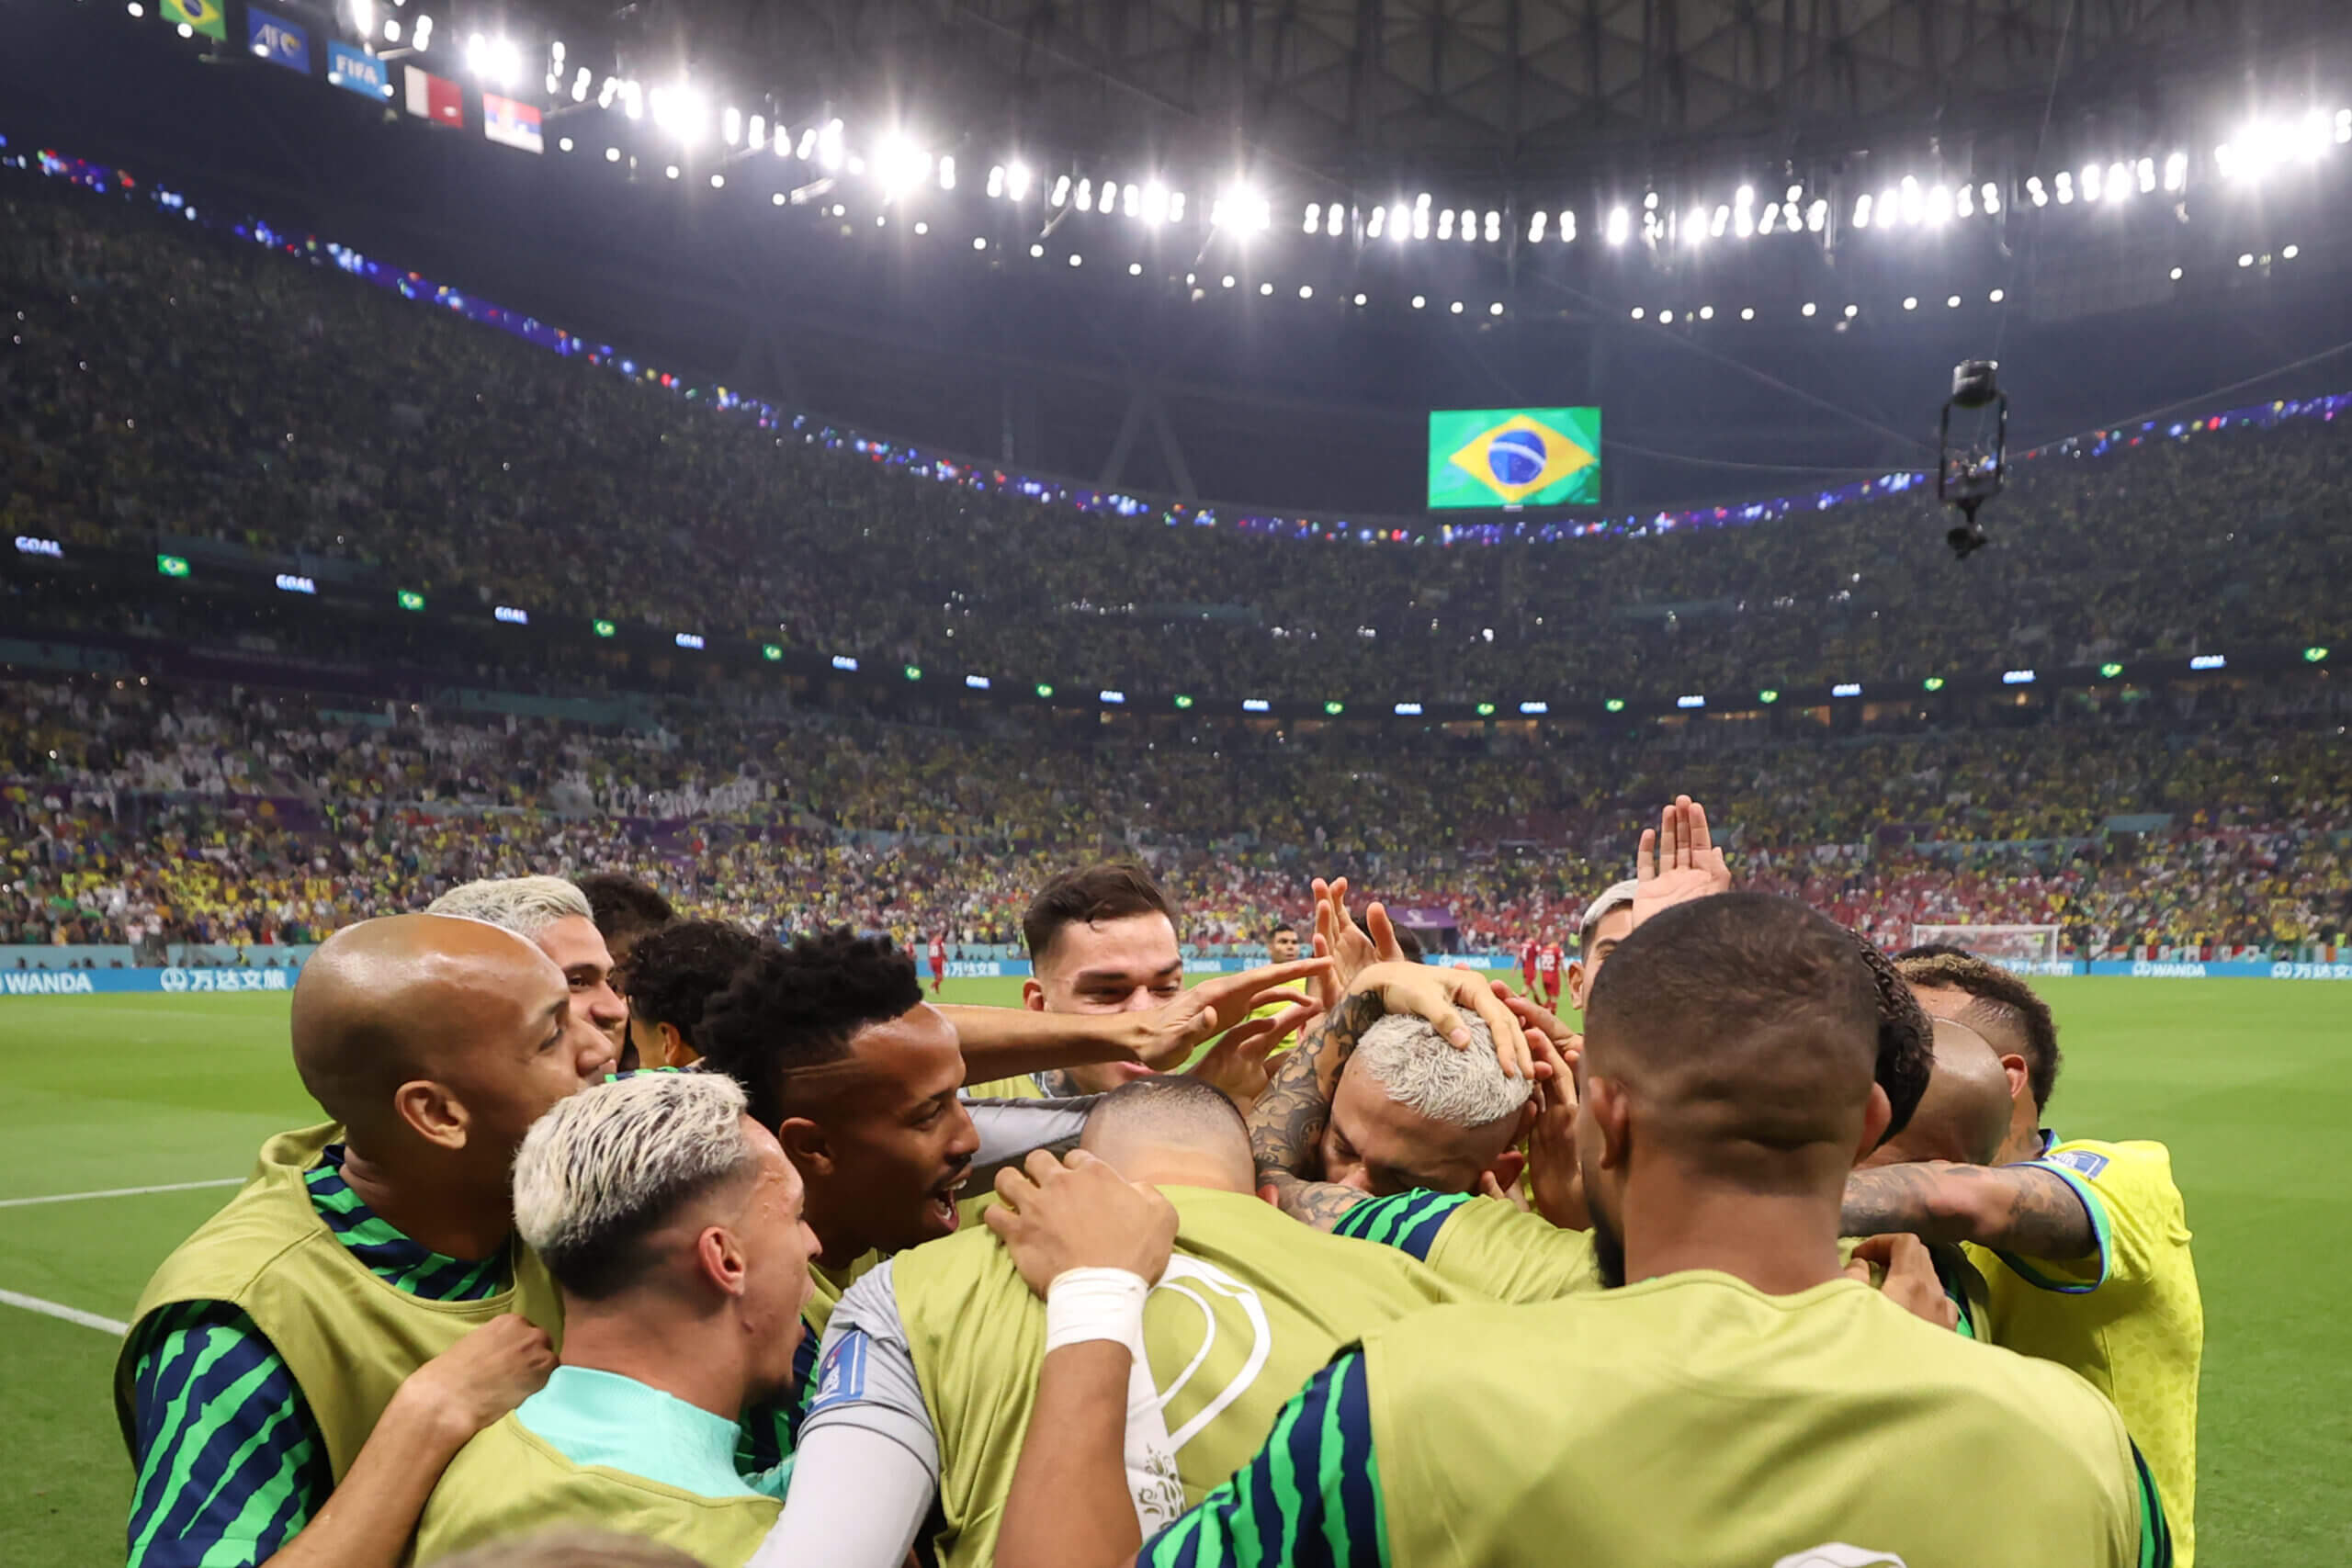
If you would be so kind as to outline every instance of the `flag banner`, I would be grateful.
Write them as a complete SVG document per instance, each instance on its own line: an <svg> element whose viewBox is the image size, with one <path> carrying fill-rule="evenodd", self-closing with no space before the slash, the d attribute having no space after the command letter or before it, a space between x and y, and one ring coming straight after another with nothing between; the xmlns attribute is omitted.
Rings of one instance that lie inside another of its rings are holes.
<svg viewBox="0 0 2352 1568"><path fill-rule="evenodd" d="M1427 504L1430 509L1508 508L1599 503L1600 498L1600 411L1594 407L1433 411L1429 417Z"/></svg>
<svg viewBox="0 0 2352 1568"><path fill-rule="evenodd" d="M250 51L264 60L307 75L311 66L306 29L250 4L246 8Z"/></svg>
<svg viewBox="0 0 2352 1568"><path fill-rule="evenodd" d="M463 122L461 90L457 83L434 75L413 65L404 66L406 106L409 113L442 125L461 128Z"/></svg>
<svg viewBox="0 0 2352 1568"><path fill-rule="evenodd" d="M159 0L158 14L167 23L187 26L196 32L224 42L227 35L224 7L220 0Z"/></svg>
<svg viewBox="0 0 2352 1568"><path fill-rule="evenodd" d="M379 101L389 98L393 95L385 62L356 48L339 41L330 41L328 45L328 83Z"/></svg>
<svg viewBox="0 0 2352 1568"><path fill-rule="evenodd" d="M537 107L486 92L482 95L484 132L487 140L534 153L544 153L541 111Z"/></svg>

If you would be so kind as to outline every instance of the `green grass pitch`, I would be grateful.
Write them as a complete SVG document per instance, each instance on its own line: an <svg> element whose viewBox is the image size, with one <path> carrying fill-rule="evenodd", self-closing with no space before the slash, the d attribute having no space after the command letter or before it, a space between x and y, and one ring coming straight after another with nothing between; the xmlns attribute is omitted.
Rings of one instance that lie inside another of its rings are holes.
<svg viewBox="0 0 2352 1568"><path fill-rule="evenodd" d="M2352 1364L2340 1318L2352 1224L2346 1179L2352 1136L2352 987L2262 981L2045 981L2061 1021L2067 1061L2051 1119L2064 1133L2167 1142L2187 1199L2209 1323L2199 1450L2199 1534L2205 1565L2352 1562ZM152 1265L224 1199L224 1188L24 1205L22 1198L239 1177L265 1135L315 1118L287 1059L284 998L258 995L0 999L0 1062L18 1088L0 1103L0 1289L114 1319L127 1315ZM110 1407L111 1335L0 1304L0 1462L8 1505L0 1510L0 1563L74 1568L119 1561L130 1475ZM1016 981L951 982L948 1000L1015 1002Z"/></svg>

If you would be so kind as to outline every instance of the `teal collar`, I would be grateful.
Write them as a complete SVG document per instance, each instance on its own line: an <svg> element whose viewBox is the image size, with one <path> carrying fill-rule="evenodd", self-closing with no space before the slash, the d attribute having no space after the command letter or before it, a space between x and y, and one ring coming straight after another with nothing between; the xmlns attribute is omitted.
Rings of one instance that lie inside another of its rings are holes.
<svg viewBox="0 0 2352 1568"><path fill-rule="evenodd" d="M624 1375L572 1366L559 1366L543 1388L516 1408L517 1421L577 1465L607 1467L707 1497L732 1497L753 1494L733 1466L739 1424Z"/></svg>

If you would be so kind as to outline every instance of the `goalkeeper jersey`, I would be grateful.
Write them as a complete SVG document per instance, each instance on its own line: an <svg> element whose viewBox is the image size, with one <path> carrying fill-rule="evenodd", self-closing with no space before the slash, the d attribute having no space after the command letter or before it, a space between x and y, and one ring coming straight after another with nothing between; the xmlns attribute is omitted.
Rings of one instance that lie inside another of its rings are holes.
<svg viewBox="0 0 2352 1568"><path fill-rule="evenodd" d="M1996 1344L2075 1370L2113 1401L2164 1491L2181 1568L2192 1563L2197 1414L2204 1324L2183 1199L2172 1177L2169 1151L2162 1143L2061 1140L2046 1131L2040 1168L2068 1182L2088 1211L2098 1245L2092 1258L2068 1262L2030 1259L1972 1246L1967 1250L1988 1281Z"/></svg>
<svg viewBox="0 0 2352 1568"><path fill-rule="evenodd" d="M1841 1279L1776 1298L1726 1274L1693 1270L1533 1307L1442 1308L1375 1332L1332 1361L1280 1416L1260 1455L1205 1501L1147 1543L1139 1562L1148 1565L1347 1564L1351 1568L1977 1568L2007 1563L2093 1568L2161 1568L2172 1559L2158 1493L2111 1405L2066 1371L1929 1326L1860 1283Z"/></svg>
<svg viewBox="0 0 2352 1568"><path fill-rule="evenodd" d="M1245 1194L1173 1186L1163 1189L1181 1217L1174 1258L1146 1303L1144 1337L1159 1407L1154 1415L1182 1493L1161 1502L1160 1520L1198 1501L1257 1450L1282 1405L1340 1347L1373 1328L1437 1304L1477 1299L1397 1253L1322 1235ZM1046 1314L995 1237L982 1229L901 1253L852 1287L833 1313L806 1431L810 1440L834 1422L876 1430L906 1446L936 1477L940 1527L933 1543L943 1568L988 1563L1034 1402Z"/></svg>

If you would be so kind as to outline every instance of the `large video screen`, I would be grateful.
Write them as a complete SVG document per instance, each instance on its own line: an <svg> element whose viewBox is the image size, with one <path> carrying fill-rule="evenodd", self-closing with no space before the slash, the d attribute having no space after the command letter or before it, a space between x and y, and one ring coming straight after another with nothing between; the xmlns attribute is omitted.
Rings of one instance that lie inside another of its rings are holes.
<svg viewBox="0 0 2352 1568"><path fill-rule="evenodd" d="M1427 504L1430 509L1508 508L1598 503L1600 499L1600 411L1595 407L1434 411L1430 414Z"/></svg>

